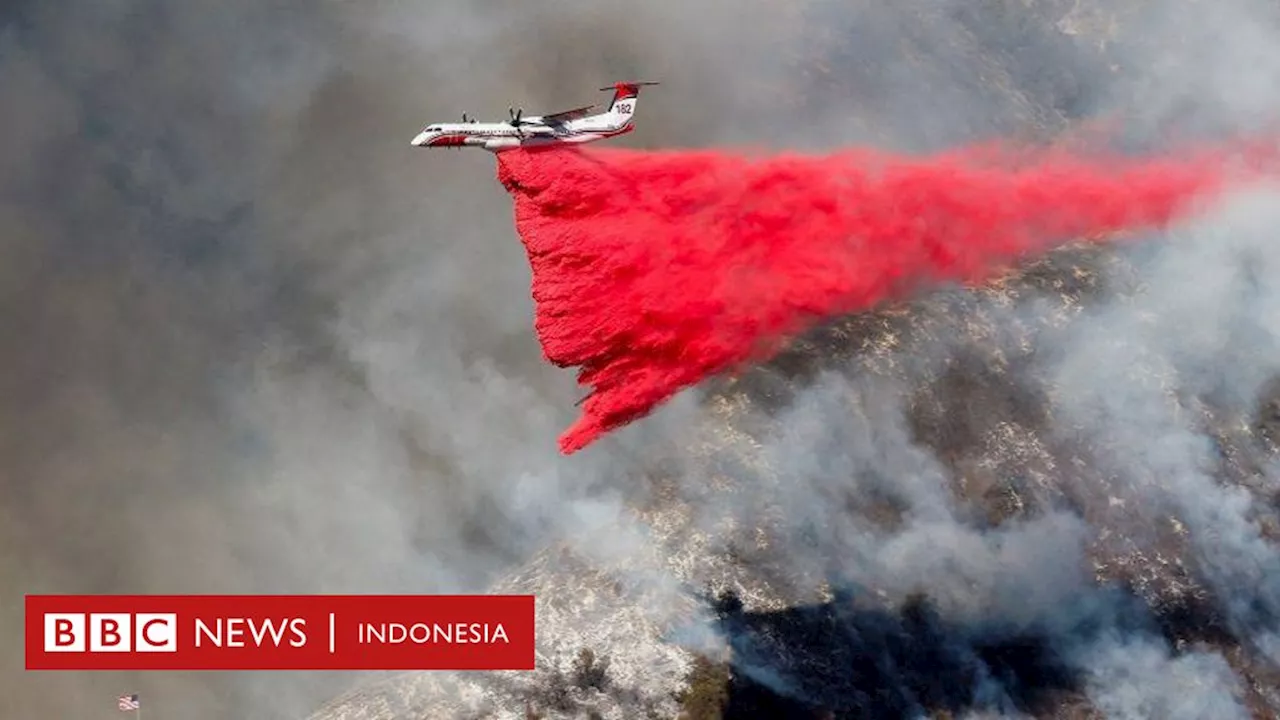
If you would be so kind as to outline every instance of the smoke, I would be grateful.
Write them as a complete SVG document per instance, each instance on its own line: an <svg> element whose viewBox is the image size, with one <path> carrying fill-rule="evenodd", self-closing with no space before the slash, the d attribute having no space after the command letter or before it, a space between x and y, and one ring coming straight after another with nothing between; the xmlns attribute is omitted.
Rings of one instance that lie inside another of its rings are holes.
<svg viewBox="0 0 1280 720"><path fill-rule="evenodd" d="M1264 187L1227 197L1164 234L1120 252L1138 289L1124 294L1125 277L1101 277L1097 296L1071 289L998 291L954 303L920 303L887 352L874 347L823 375L762 426L759 449L733 442L724 452L751 458L736 465L745 485L731 504L720 494L720 514L767 519L774 546L751 561L782 568L809 587L829 580L862 588L875 606L902 607L915 592L925 592L944 618L964 626L949 641L978 646L1031 629L1075 672L1094 706L1110 717L1251 717L1244 673L1275 662L1277 550L1273 542L1275 468L1254 428L1259 406L1277 372L1274 292L1266 283L1275 261L1275 190ZM743 672L766 679L789 654L785 651ZM913 665L901 664L880 686L910 684ZM1017 502L992 524L993 499L1008 492ZM748 538L728 536L725 547L741 548ZM1223 653L1231 643L1244 647L1244 656ZM996 685L1008 692L1024 686L1005 681ZM957 309L969 327L955 327ZM881 618L871 628L894 627Z"/></svg>
<svg viewBox="0 0 1280 720"><path fill-rule="evenodd" d="M292 323L306 318L288 304L302 299L275 247L255 233L253 213L273 145L266 111L296 115L327 69L323 53L304 52L271 9L247 4L195 6L173 13L154 3L123 8L100 4L71 13L43 4L7 11L0 37L0 101L8 129L0 143L0 211L4 249L3 457L6 585L13 589L3 620L10 637L19 637L22 592L142 592L239 591L268 587L284 565L256 535L277 518L252 501L256 483L250 460L255 447L230 406L241 365L264 342L301 342L306 330ZM203 717L231 712L250 696L234 678L178 676L163 681L116 675L23 677L18 645L6 653L4 716L75 716L111 710L115 695L138 690L156 709ZM318 38L319 29L300 18L293 31ZM298 699L282 688L277 706L296 706ZM272 294L299 294L276 304Z"/></svg>
<svg viewBox="0 0 1280 720"><path fill-rule="evenodd" d="M1157 717L1178 718L1250 718L1250 714L1238 699L1239 683L1233 671L1218 654L1190 652L1171 659L1166 648L1150 641L1132 640L1096 648L1093 655L1084 659L1090 671L1090 682L1096 707L1108 717L1120 720Z"/></svg>
<svg viewBox="0 0 1280 720"><path fill-rule="evenodd" d="M1147 94L1133 94L1046 23L1014 28L1014 11L991 4L959 12L960 4L714 3L422 3L143 2L25 3L0 11L0 237L6 253L0 283L7 342L0 360L3 560L7 586L29 592L397 592L482 588L537 548L563 538L581 547L612 531L649 465L674 454L700 514L749 513L750 507L704 489L683 444L687 429L709 419L691 398L565 461L546 440L569 422L574 379L544 364L531 330L530 273L487 157L414 153L407 142L421 125L458 114L501 115L508 105L575 107L591 89L625 77L664 81L647 99L634 142L647 146L725 144L827 148L854 141L911 149L944 147L1039 122L1048 128L1115 95L1144 98L1141 116L1158 127L1191 96L1205 125L1231 124L1240 101L1268 110L1266 73L1245 33L1271 35L1251 8L1239 23L1215 10L1158 10L1200 34L1200 46L1169 42L1167 49L1205 80L1192 87L1149 79L1149 47L1126 49ZM786 542L782 558L827 570L826 558L872 557L868 578L904 589L918 579L958 614L989 600L1016 617L1049 618L1089 584L1053 553L1093 527L1065 516L995 533L974 526L941 488L956 480L932 450L912 443L896 400L861 421L875 442L804 459L815 467L781 479L787 526L801 528L824 492L847 496L845 466L878 468L874 486L921 510L922 519L896 535L847 520L826 546ZM159 717L297 717L346 679L289 675L24 675L15 649L5 657L3 716L76 717L108 712L117 693L138 691ZM643 558L645 534L628 530L598 552L610 558ZM846 406L813 409L809 420L839 437ZM794 440L772 445L777 465L798 467L806 450ZM1220 593L1267 566L1241 561L1219 583ZM16 638L20 605L16 591L5 605L4 628ZM1265 91L1213 96L1248 75ZM1130 639L1119 651L1153 658L1148 644ZM1239 535L1256 554L1264 551L1243 524ZM1019 610L1018 595L1035 590L1032 610ZM1177 346L1194 316L1164 340ZM1102 682L1099 697L1131 691ZM1260 621L1241 611L1241 628ZM1073 382L1106 388L1091 376Z"/></svg>

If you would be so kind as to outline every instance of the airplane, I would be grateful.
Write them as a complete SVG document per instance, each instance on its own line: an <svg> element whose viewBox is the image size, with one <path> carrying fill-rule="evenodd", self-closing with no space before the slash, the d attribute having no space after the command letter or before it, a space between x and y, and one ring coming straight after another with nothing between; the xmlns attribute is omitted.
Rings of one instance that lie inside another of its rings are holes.
<svg viewBox="0 0 1280 720"><path fill-rule="evenodd" d="M648 81L619 82L600 91L613 91L612 100L604 113L589 114L595 104L547 115L525 117L522 109L509 108L510 120L503 122L480 123L463 113L461 123L432 124L425 127L412 141L413 147L448 148L479 147L494 153L517 148L541 148L588 143L629 133L634 129L634 114L640 87L660 83Z"/></svg>

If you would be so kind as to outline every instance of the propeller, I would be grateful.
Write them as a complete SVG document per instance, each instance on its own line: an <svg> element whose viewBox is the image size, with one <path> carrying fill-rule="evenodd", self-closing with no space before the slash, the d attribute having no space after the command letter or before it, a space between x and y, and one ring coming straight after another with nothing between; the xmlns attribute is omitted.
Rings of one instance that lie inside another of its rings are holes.
<svg viewBox="0 0 1280 720"><path fill-rule="evenodd" d="M519 126L523 110L522 108L516 109L509 107L510 120L510 124L514 126Z"/></svg>
<svg viewBox="0 0 1280 720"><path fill-rule="evenodd" d="M462 112L462 122L464 123L468 123L469 121L468 117L466 112Z"/></svg>

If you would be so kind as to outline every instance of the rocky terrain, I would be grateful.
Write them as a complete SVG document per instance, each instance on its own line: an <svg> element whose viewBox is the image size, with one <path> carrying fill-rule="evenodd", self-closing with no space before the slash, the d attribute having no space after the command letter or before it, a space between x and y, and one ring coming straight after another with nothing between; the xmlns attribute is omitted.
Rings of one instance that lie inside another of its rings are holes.
<svg viewBox="0 0 1280 720"><path fill-rule="evenodd" d="M537 593L544 669L540 675L460 680L458 706L435 676L388 681L341 700L313 718L449 717L522 717L527 702L537 717L675 717L695 656L663 637L703 618L731 637L732 650L708 648L705 657L761 664L761 671L712 669L714 681L725 685L723 710L688 717L848 717L966 717L977 711L1045 718L1130 717L1231 717L1229 698L1236 697L1259 719L1280 712L1280 678L1272 664L1232 633L1232 588L1214 588L1180 514L1150 505L1164 477L1119 474L1097 456L1127 451L1112 438L1080 438L1076 429L1054 424L1053 381L1045 377L1042 334L1070 334L1102 297L1137 296L1141 275L1127 259L1105 249L1070 248L980 291L945 293L909 306L831 324L772 363L711 392L703 441L695 446L700 482L658 478L651 504L637 513L649 533L645 571L664 578L636 578L635 556L615 564L554 550L495 590ZM1150 367L1125 367L1170 392L1170 412L1193 414L1192 426L1213 441L1212 494L1230 486L1251 491L1262 537L1274 526L1273 436L1280 428L1280 393L1265 387L1245 414L1176 392L1176 380ZM1125 635L1143 651L1118 646L1111 671L1132 673L1140 703L1100 709L1088 695L1092 669L1071 658L1076 643L1122 642ZM1214 702L1158 693L1179 676L1179 657L1238 675L1239 686ZM584 647L611 661L605 692L572 684L574 655ZM818 381L824 415L795 418L796 380L828 372L849 379ZM914 502L951 506L943 529L902 530L903 514L921 509ZM867 551L883 554L873 560L884 585L831 586ZM831 503L801 528L777 518L799 493L802 502ZM800 490L793 486L840 468L844 482ZM811 454L803 468L777 466L797 442ZM837 409L853 427L813 428ZM1034 297L1035 313L1018 317L1009 308ZM893 554L904 553L910 572L896 577ZM1249 575L1260 584L1275 570L1264 563ZM913 468L924 480L894 475L888 467ZM893 485L935 482L937 487L902 490ZM900 403L906 417L893 418L883 409ZM1088 532L1079 535L1067 517L1087 522ZM797 544L815 549L799 565ZM881 532L880 542L904 547L865 547ZM696 606L702 589L712 611ZM564 700L554 690L568 677ZM661 584L680 582L687 595ZM772 674L788 676L781 691Z"/></svg>
<svg viewBox="0 0 1280 720"><path fill-rule="evenodd" d="M1280 267L1273 194L1227 200L1169 236L1116 238L1114 244L1082 243L1030 262L983 287L938 289L909 303L827 323L766 364L700 390L697 408L672 411L692 428L677 441L646 445L651 469L627 501L630 525L592 528L565 546L550 548L494 589L539 595L540 671L466 677L408 676L365 687L315 712L313 720L420 718L885 718L889 717L1182 718L1275 717L1280 711L1276 639L1280 562L1275 546L1280 386L1273 382L1280 299L1270 280ZM859 98L851 120L861 138L925 149L992 134L1039 140L1062 136L1101 104L1116 109L1137 148L1166 131L1212 133L1253 123L1198 95L1193 49L1215 37L1213 26L1164 28L1155 4L986 0L968 3L895 3L891 9L810 6L814 56L796 59L807 88L782 93L802 112L829 112L827 104ZM923 97L962 95L961 111L898 133L891 122ZM1152 90L1178 71L1188 74L1187 93L1157 102ZM885 58L909 58L916 86L903 91ZM1130 68L1161 57L1172 63L1150 72Z"/></svg>

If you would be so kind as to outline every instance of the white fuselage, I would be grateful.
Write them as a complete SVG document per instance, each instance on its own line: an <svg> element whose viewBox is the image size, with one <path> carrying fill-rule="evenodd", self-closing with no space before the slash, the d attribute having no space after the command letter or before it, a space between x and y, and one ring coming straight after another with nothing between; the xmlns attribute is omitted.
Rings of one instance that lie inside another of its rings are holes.
<svg viewBox="0 0 1280 720"><path fill-rule="evenodd" d="M599 114L576 117L540 116L522 118L515 124L507 122L495 123L468 122L435 124L427 126L413 139L412 144L417 147L446 148L478 147L494 152L517 148L543 147L552 145L588 143L628 133L634 129L633 120L636 98L633 94L617 95L607 111Z"/></svg>

